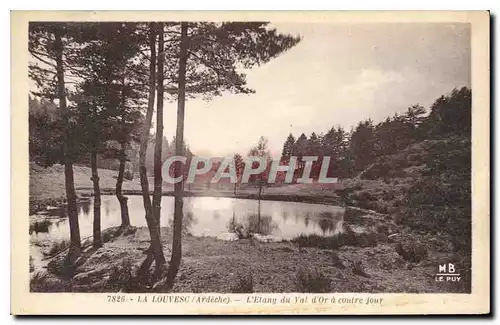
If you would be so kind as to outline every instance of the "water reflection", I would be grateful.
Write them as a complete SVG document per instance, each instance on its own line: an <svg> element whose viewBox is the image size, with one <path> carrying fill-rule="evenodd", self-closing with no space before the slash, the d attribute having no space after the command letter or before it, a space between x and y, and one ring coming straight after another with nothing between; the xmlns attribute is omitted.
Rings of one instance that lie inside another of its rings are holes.
<svg viewBox="0 0 500 325"><path fill-rule="evenodd" d="M318 224L321 230L323 235L325 235L330 232L332 232L335 230L337 222L335 221L337 220L331 219L321 218L320 220L319 218Z"/></svg>
<svg viewBox="0 0 500 325"><path fill-rule="evenodd" d="M309 225L309 221L310 217L308 213L304 216L304 218L303 219L305 227L307 228Z"/></svg>
<svg viewBox="0 0 500 325"><path fill-rule="evenodd" d="M186 212L183 217L182 224L182 230L183 234L191 234L192 228L196 225L197 221L193 213L191 212ZM168 226L172 228L173 228L173 217L169 218Z"/></svg>
<svg viewBox="0 0 500 325"><path fill-rule="evenodd" d="M285 222L286 224L288 217L288 213L285 211L283 211L282 216L283 222Z"/></svg>
<svg viewBox="0 0 500 325"><path fill-rule="evenodd" d="M259 202L254 200L206 197L186 197L184 203L183 232L198 236L217 236L228 232L228 226L231 222L242 225L245 230L266 235L273 235L286 239L290 239L301 234L307 234L330 235L334 233L343 217L344 208L335 206L291 202L263 201ZM115 196L102 196L102 215L101 220L103 229L120 225L121 221L119 204ZM91 201L80 204L78 209L81 238L92 236L93 205ZM146 227L143 204L141 196L129 196L129 207L131 224L140 227ZM65 217L59 223L52 223L48 230L48 236L53 239L69 239L69 228L68 221ZM162 197L161 226L172 227L174 202L173 197ZM65 209L59 209L58 214L65 216ZM32 237L47 235L33 232Z"/></svg>
<svg viewBox="0 0 500 325"><path fill-rule="evenodd" d="M84 201L86 202L82 202L80 205L82 212L80 213L85 214L89 214L90 210L90 208L91 202L89 201Z"/></svg>

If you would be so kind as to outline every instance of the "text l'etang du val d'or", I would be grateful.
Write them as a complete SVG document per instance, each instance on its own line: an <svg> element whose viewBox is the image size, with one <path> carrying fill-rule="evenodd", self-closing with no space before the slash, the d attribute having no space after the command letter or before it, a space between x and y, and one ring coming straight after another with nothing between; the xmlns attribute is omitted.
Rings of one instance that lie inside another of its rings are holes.
<svg viewBox="0 0 500 325"><path fill-rule="evenodd" d="M313 304L368 305L381 305L385 299L380 297L359 297L345 296L319 295L321 294L293 296L283 295L278 297L274 296L264 296L252 294L245 297L237 297L230 295L192 295L188 296L180 295L125 295L113 294L107 296L107 301L111 303L138 303L167 304L228 304L233 303L256 304L278 305L279 304Z"/></svg>

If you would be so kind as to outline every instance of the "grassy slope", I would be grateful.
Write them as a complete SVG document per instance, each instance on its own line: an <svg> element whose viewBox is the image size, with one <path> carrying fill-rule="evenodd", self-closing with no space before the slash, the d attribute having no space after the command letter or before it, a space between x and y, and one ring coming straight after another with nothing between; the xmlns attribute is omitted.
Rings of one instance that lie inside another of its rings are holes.
<svg viewBox="0 0 500 325"><path fill-rule="evenodd" d="M65 197L65 189L64 166L60 165L56 165L46 168L41 167L33 163L30 163L30 198L34 200L51 200L60 199ZM91 168L83 166L73 166L75 186L78 193L88 193L92 187L91 174ZM104 189L115 189L116 183L117 171L103 169L99 169L100 186ZM140 185L137 179L130 181L124 181L124 189L135 188Z"/></svg>

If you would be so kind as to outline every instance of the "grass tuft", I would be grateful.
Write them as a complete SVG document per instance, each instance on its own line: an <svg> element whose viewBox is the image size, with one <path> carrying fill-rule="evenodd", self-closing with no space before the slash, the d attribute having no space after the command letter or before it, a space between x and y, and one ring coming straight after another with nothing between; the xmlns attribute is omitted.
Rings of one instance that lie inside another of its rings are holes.
<svg viewBox="0 0 500 325"><path fill-rule="evenodd" d="M231 291L233 293L252 293L254 292L253 283L253 277L251 273L248 273L244 274L239 274L238 276L237 283L232 286Z"/></svg>
<svg viewBox="0 0 500 325"><path fill-rule="evenodd" d="M309 293L327 293L332 291L332 288L330 279L317 270L315 271L309 271L299 270L296 275L296 288L298 292Z"/></svg>

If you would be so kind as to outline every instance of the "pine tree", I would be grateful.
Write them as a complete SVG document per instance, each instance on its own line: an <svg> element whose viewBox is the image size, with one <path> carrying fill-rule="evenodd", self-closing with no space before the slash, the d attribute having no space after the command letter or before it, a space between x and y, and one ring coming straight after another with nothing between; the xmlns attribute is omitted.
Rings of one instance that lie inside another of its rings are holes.
<svg viewBox="0 0 500 325"><path fill-rule="evenodd" d="M79 33L72 24L43 22L29 22L29 39L28 48L33 60L29 66L29 77L33 80L37 87L36 95L51 101L58 99L58 111L57 118L53 126L54 135L52 143L54 145L50 151L53 155L49 158L50 163L60 162L64 164L67 211L70 229L70 247L68 255L68 260L71 265L81 253L81 243L76 201L76 194L74 182L73 165L77 157L81 153L78 141L78 126L75 122L74 115L67 103L68 92L66 88L66 79L69 79L67 58L72 55L74 36Z"/></svg>
<svg viewBox="0 0 500 325"><path fill-rule="evenodd" d="M284 157L288 157L294 155L294 151L295 137L290 133L287 138L284 144L282 152L282 156Z"/></svg>
<svg viewBox="0 0 500 325"><path fill-rule="evenodd" d="M242 66L247 69L271 60L295 45L300 39L292 36L280 34L274 29L268 27L268 23L256 22L234 22L214 23L210 22L196 23L183 22L179 25L171 25L165 32L178 42L170 42L165 51L167 57L170 53L175 60L166 60L173 64L166 67L166 73L173 73L167 79L178 81L169 88L169 93L177 96L178 110L177 109L176 155L183 155L182 147L184 128L185 103L187 95L192 96L200 95L207 99L221 95L224 90L234 93L253 93L254 91L246 86L245 74L238 70ZM166 284L168 290L172 288L174 280L179 268L182 248L181 244L183 207L183 182L175 183L174 223L172 253ZM184 175L182 164L175 164L175 176ZM171 49L179 44L177 48Z"/></svg>

